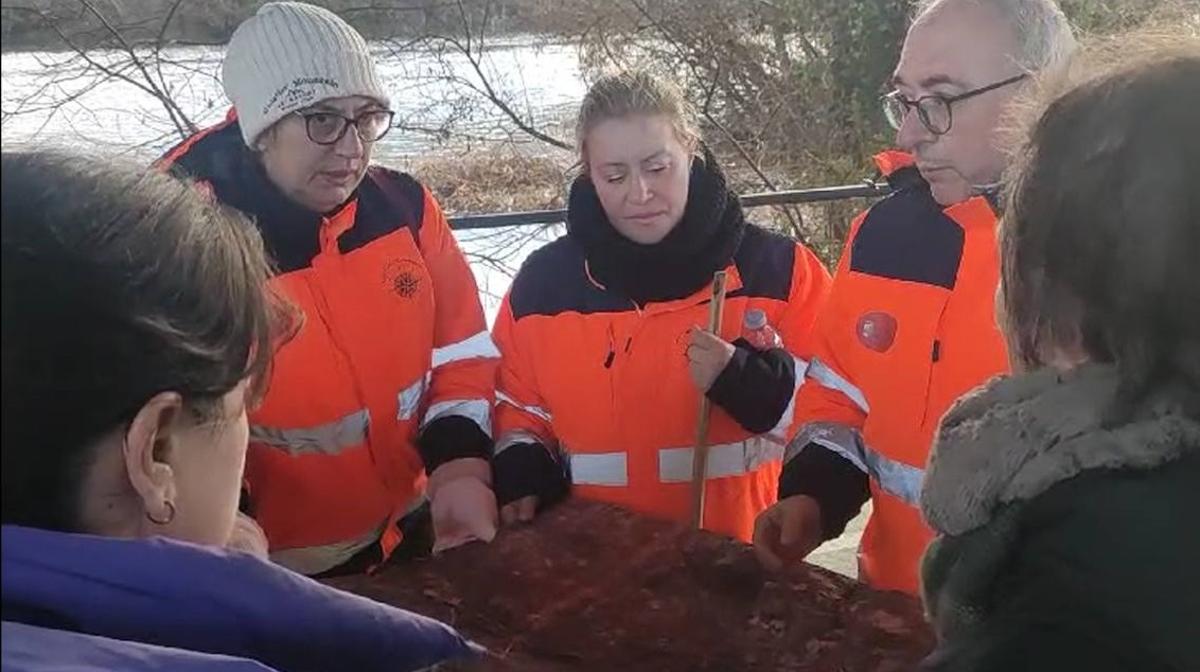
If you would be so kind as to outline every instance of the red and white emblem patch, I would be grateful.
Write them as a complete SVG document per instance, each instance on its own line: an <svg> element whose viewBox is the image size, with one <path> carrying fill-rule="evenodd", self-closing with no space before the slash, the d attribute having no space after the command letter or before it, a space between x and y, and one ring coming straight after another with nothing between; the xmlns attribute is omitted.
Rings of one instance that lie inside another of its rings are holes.
<svg viewBox="0 0 1200 672"><path fill-rule="evenodd" d="M897 328L897 320L892 316L883 312L870 312L861 316L856 327L856 335L860 343L869 349L878 352L885 352L894 344Z"/></svg>

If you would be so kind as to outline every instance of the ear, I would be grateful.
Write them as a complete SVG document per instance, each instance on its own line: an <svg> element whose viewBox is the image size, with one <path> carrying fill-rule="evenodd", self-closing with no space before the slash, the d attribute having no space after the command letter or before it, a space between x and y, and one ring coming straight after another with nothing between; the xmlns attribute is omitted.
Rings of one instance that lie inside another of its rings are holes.
<svg viewBox="0 0 1200 672"><path fill-rule="evenodd" d="M578 157L575 166L578 170L578 174L589 181L591 177L590 162L585 140L579 141Z"/></svg>
<svg viewBox="0 0 1200 672"><path fill-rule="evenodd" d="M174 392L163 392L154 396L138 411L125 434L123 448L124 463L129 481L140 500L146 513L155 520L169 520L173 515L171 509L174 505L177 491L174 472L168 461L173 446L182 427L183 404L181 395Z"/></svg>
<svg viewBox="0 0 1200 672"><path fill-rule="evenodd" d="M279 121L277 121L259 134L253 142L252 150L260 154L267 152L274 142L278 128Z"/></svg>

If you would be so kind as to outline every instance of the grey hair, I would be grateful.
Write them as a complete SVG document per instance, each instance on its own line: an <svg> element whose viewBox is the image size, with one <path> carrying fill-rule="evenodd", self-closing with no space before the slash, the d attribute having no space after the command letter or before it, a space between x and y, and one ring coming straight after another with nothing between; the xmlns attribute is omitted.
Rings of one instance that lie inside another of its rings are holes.
<svg viewBox="0 0 1200 672"><path fill-rule="evenodd" d="M1018 51L1012 55L1018 66L1031 73L1057 69L1065 66L1076 49L1077 43L1070 23L1055 0L919 0L915 7L914 23L932 11L949 3L967 1L992 8L1009 23L1017 40Z"/></svg>

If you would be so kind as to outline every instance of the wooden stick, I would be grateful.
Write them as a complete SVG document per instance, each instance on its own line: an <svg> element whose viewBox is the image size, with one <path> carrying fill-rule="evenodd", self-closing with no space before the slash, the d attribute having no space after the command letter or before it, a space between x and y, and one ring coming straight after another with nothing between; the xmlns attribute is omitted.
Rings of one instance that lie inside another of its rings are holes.
<svg viewBox="0 0 1200 672"><path fill-rule="evenodd" d="M694 449L692 483L692 520L696 529L701 529L704 522L705 494L708 451L707 441L710 416L710 401L702 391L700 401ZM716 271L713 277L708 329L709 333L719 335L723 314L724 303L726 294L726 270Z"/></svg>

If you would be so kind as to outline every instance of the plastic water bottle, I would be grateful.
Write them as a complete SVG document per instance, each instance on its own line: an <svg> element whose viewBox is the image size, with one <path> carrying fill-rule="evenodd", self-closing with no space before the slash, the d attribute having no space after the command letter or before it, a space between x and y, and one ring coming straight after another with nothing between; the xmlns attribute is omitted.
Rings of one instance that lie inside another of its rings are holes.
<svg viewBox="0 0 1200 672"><path fill-rule="evenodd" d="M745 312L743 324L742 335L756 350L763 351L774 348L782 347L782 341L778 333L768 322L765 312L759 309L750 309Z"/></svg>

